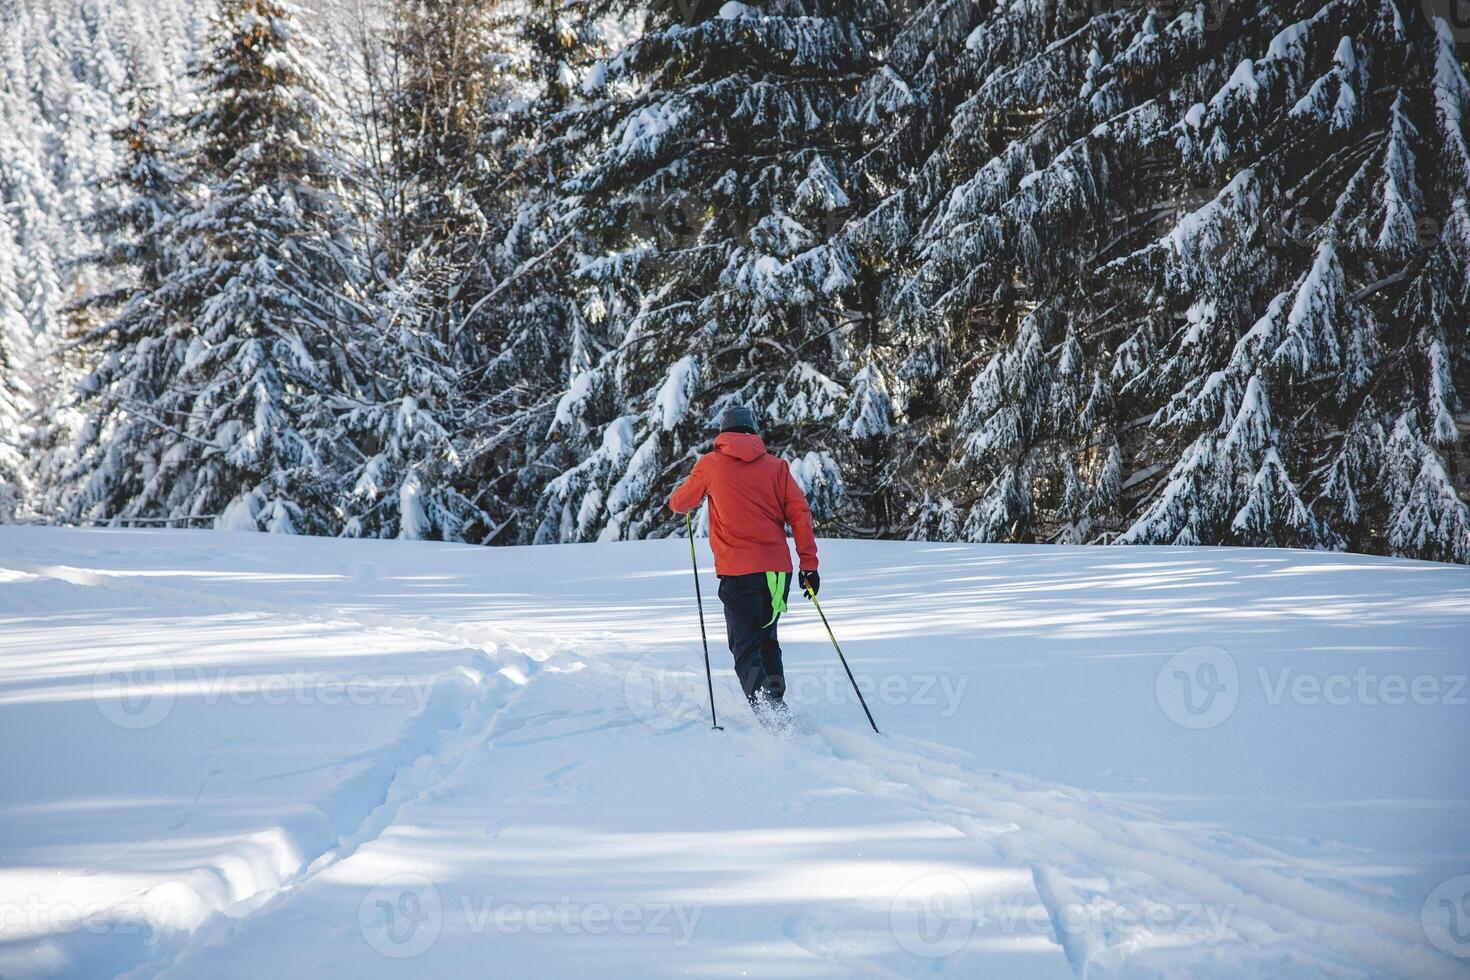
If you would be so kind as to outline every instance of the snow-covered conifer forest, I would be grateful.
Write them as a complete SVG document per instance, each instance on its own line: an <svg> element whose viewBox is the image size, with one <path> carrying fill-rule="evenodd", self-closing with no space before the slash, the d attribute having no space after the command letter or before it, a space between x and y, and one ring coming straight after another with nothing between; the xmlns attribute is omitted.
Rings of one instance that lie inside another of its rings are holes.
<svg viewBox="0 0 1470 980"><path fill-rule="evenodd" d="M506 544L660 537L682 528L663 503L731 401L756 407L770 449L790 460L826 536L982 541L1279 545L1470 561L1470 135L1470 27L1461 4L1431 0L336 0L0 0L0 520L235 529Z"/></svg>

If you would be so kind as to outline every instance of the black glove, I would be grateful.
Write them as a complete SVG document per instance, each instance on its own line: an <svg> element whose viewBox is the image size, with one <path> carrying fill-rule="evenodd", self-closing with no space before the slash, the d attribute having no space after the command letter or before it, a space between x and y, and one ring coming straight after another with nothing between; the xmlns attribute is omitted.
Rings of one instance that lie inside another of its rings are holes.
<svg viewBox="0 0 1470 980"><path fill-rule="evenodd" d="M819 573L815 570L801 570L798 576L798 583L801 589L805 592L809 592L812 597L819 593L820 584Z"/></svg>

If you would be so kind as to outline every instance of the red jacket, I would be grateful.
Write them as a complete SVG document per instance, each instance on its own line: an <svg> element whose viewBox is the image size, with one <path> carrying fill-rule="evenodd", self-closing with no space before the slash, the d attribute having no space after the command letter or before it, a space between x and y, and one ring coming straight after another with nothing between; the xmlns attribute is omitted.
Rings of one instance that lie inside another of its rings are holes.
<svg viewBox="0 0 1470 980"><path fill-rule="evenodd" d="M714 440L715 450L700 457L688 478L671 494L669 505L677 514L694 510L707 495L710 499L710 537L717 575L737 575L793 570L784 527L790 524L803 570L817 570L818 564L811 514L804 494L791 475L787 462L769 454L759 435L725 432Z"/></svg>

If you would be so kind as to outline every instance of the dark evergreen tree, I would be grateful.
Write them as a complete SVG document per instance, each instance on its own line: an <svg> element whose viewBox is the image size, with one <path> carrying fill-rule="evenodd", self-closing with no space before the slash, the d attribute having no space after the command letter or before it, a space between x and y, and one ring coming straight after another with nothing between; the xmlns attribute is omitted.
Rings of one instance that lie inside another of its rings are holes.
<svg viewBox="0 0 1470 980"><path fill-rule="evenodd" d="M353 254L344 235L345 218L335 195L334 161L324 150L318 84L305 52L310 43L295 6L273 0L230 0L220 7L210 51L199 68L202 108L184 123L183 134L193 147L189 200L169 222L169 274L153 289L140 289L123 310L124 323L110 333L121 348L86 387L88 395L105 396L91 425L104 434L135 417L155 429L149 457L157 466L139 473L110 473L123 484L119 494L92 494L90 517L210 519L223 528L328 533L341 526L342 514L335 478L353 451L337 423L338 397L357 393L354 358L359 349L359 306L349 297L354 285ZM133 403L108 402L120 379L114 370L130 375L121 393ZM132 399L150 385L162 382L145 406Z"/></svg>
<svg viewBox="0 0 1470 980"><path fill-rule="evenodd" d="M1456 379L1464 380L1463 264L1454 266L1464 180L1457 175L1456 151L1463 148L1464 68L1446 26L1395 0L1234 5L1217 18L1201 7L1168 14L1141 5L1102 12L1038 2L1009 3L982 16L943 77L911 80L926 106L954 103L951 131L930 151L916 122L916 177L866 220L895 241L913 227L885 313L896 341L910 349L899 372L969 384L965 400L903 406L900 417L947 452L941 477L916 496L915 533L989 540L1119 540L1338 546L1435 556L1465 554L1465 508L1450 482ZM1415 475L1392 481L1370 463L1405 410L1414 416L1397 441ZM936 24L969 25L946 3L927 7ZM1439 447L1420 435L1436 417ZM936 46L957 32L935 29Z"/></svg>
<svg viewBox="0 0 1470 980"><path fill-rule="evenodd" d="M87 297L75 312L101 322L80 339L93 369L79 383L79 401L88 418L76 437L74 463L63 476L69 490L67 519L80 522L135 517L134 503L150 497L150 485L160 471L161 434L172 426L161 418L187 414L187 396L174 389L174 380L183 367L187 326L170 310L165 289L171 275L180 272L171 238L182 201L184 174L172 146L179 136L161 111L152 92L133 87L130 124L114 133L123 154L117 171L106 184L108 201L91 215L90 225L102 244L87 260L113 283L110 289Z"/></svg>
<svg viewBox="0 0 1470 980"><path fill-rule="evenodd" d="M551 427L553 444L542 460L550 466L533 541L645 537L676 529L663 501L696 454L708 449L713 419L731 401L753 405L773 451L788 455L820 518L874 525L840 474L856 443L886 440L889 414L884 379L869 357L869 339L860 325L871 302L859 280L858 260L839 232L866 190L853 163L880 119L860 113L864 75L874 67L863 16L882 7L775 1L762 4L668 5L654 9L647 33L591 76L587 100L564 125L586 159L566 188L575 196L575 223L595 245L578 268L585 314L603 349L560 400Z"/></svg>
<svg viewBox="0 0 1470 980"><path fill-rule="evenodd" d="M1139 351L1155 345L1166 364L1184 364L1173 376L1137 371L1125 383L1142 397L1167 398L1155 421L1166 437L1148 456L1188 443L1156 497L1146 502L1124 541L1323 545L1465 561L1470 555L1470 513L1451 485L1445 451L1457 442L1455 361L1465 381L1465 202L1470 172L1464 167L1466 80L1448 26L1418 7L1385 1L1264 8L1233 37L1232 54L1248 55L1213 94L1205 87L1174 131L1183 171L1224 184L1214 199L1176 221L1169 237L1117 264L1120 273L1149 268L1151 296L1167 310L1208 299L1208 339L1189 329L1136 337Z"/></svg>
<svg viewBox="0 0 1470 980"><path fill-rule="evenodd" d="M483 151L488 120L498 89L496 3L451 3L396 0L385 7L391 25L385 45L369 40L369 82L377 97L371 125L377 151L376 198L368 218L371 279L366 304L375 314L370 341L357 354L365 365L359 389L346 401L342 424L355 450L340 487L348 517L343 530L351 535L452 539L484 535L487 516L461 493L465 404L452 340L482 273L474 257L490 220L472 193L489 171Z"/></svg>
<svg viewBox="0 0 1470 980"><path fill-rule="evenodd" d="M492 218L478 243L476 265L480 271L465 293L467 309L454 330L454 350L462 371L462 391L470 408L464 421L469 444L462 478L467 492L493 519L485 539L508 543L526 539L535 526L537 500L557 458L546 437L559 396L599 353L593 331L583 315L572 275L577 256L589 249L587 233L569 218L575 207L564 196L559 182L574 165L575 149L557 136L575 114L565 111L598 54L608 53L597 5L555 5L529 0L499 5L497 27L500 79L481 156L490 162L488 178L475 189L481 209Z"/></svg>
<svg viewBox="0 0 1470 980"><path fill-rule="evenodd" d="M463 395L449 349L433 332L433 296L412 260L396 277L374 291L370 301L378 316L361 339L356 359L367 366L357 390L339 400L341 429L351 441L353 453L337 490L346 519L342 532L350 536L451 540L480 536L490 518L459 491L464 465L459 427Z"/></svg>
<svg viewBox="0 0 1470 980"><path fill-rule="evenodd" d="M473 266L477 243L494 217L480 210L475 191L486 178L490 162L482 155L497 96L501 65L496 53L498 4L493 0L398 0L390 6L393 21L382 81L386 88L381 122L389 134L389 158L383 162L395 173L393 196L386 202L379 241L389 273L396 274L408 264L411 253L419 253L421 265L434 271L432 300L425 308L443 342L464 314L462 287Z"/></svg>
<svg viewBox="0 0 1470 980"><path fill-rule="evenodd" d="M1470 562L1463 390L1470 305L1470 155L1466 47L1436 5L1397 0L1241 0L1211 4L774 0L381 1L384 17L364 19L364 61L341 79L367 93L324 106L298 13L283 2L227 0L197 81L203 107L174 135L138 111L120 143L97 139L116 102L126 34L147 23L171 42L139 51L137 71L157 82L189 33L175 2L97 8L67 1L18 8L0 51L0 517L23 511L78 520L217 520L219 525L498 542L640 537L678 531L662 502L733 400L755 406L772 449L790 459L827 533L1028 541L1326 546ZM81 358L87 363L79 415L70 397ZM354 225L334 192L348 176ZM188 153L181 173L164 144Z"/></svg>
<svg viewBox="0 0 1470 980"><path fill-rule="evenodd" d="M12 521L21 510L28 496L29 474L25 466L23 451L25 436L23 425L30 412L30 391L22 373L21 356L29 347L31 332L23 314L22 302L14 287L22 258L18 253L14 236L6 214L0 209L0 522Z"/></svg>

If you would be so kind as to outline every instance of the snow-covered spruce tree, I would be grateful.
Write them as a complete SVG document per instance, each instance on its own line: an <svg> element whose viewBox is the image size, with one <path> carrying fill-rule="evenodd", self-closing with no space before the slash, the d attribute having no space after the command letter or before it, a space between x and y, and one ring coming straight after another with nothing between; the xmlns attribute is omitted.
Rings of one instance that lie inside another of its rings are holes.
<svg viewBox="0 0 1470 980"><path fill-rule="evenodd" d="M30 411L30 389L22 374L21 358L29 349L31 331L24 316L22 302L15 288L22 257L17 249L14 235L6 212L0 208L0 523L14 520L28 497L28 479L23 452L25 435L24 423Z"/></svg>
<svg viewBox="0 0 1470 980"><path fill-rule="evenodd" d="M485 179L489 162L482 152L502 65L497 55L497 3L492 0L394 0L387 10L392 25L375 82L383 88L380 118L388 137L386 166L394 173L394 194L386 201L379 234L382 259L391 274L407 266L411 253L419 253L418 265L435 270L436 281L422 287L438 289L425 308L436 320L432 324L444 342L464 311L460 286L471 273L476 245L491 217L480 210L473 190Z"/></svg>
<svg viewBox="0 0 1470 980"><path fill-rule="evenodd" d="M1431 555L1381 538L1412 494L1417 508L1398 542L1441 537L1445 554L1462 553L1463 506L1448 481L1450 462L1424 468L1425 441L1405 451L1421 464L1395 490L1369 462L1404 410L1424 420L1453 410L1456 370L1464 371L1463 267L1452 269L1463 181L1455 176L1453 150L1462 145L1463 68L1447 33L1412 5L1362 0L1190 8L1169 16L1137 4L1099 12L1026 1L995 8L972 32L942 89L966 91L949 136L919 169L902 206L923 217L887 311L920 365L937 360L964 379L959 352L992 350L958 413L944 489L924 502L915 532L990 540L1086 540L1127 528L1122 540L1352 547Z"/></svg>
<svg viewBox="0 0 1470 980"><path fill-rule="evenodd" d="M117 166L111 130L126 109L125 75L131 66L169 98L187 62L193 30L203 16L203 6L176 0L114 0L103 5L84 0L51 0L45 3L10 3L0 15L6 29L0 32L0 200L25 259L12 283L33 334L19 370L32 392L25 449L35 514L55 518L64 512L71 487L63 478L74 462L73 442L83 418L72 406L74 387L87 368L72 345L76 332L87 328L75 318L77 300L110 286L105 268L79 259L97 246L97 238L85 220L106 194L104 177Z"/></svg>
<svg viewBox="0 0 1470 980"><path fill-rule="evenodd" d="M542 127L563 103L579 62L587 57L595 37L586 20L536 1L453 4L394 1L387 6L392 26L385 49L369 52L369 87L381 94L372 137L381 160L373 219L373 305L386 324L367 389L345 420L366 457L351 475L348 532L460 537L478 541L514 539L507 531L539 490L529 431L543 430L583 337L572 290L564 284L574 234L558 222L560 197L554 182L561 163L542 141Z"/></svg>
<svg viewBox="0 0 1470 980"><path fill-rule="evenodd" d="M78 402L87 418L75 438L74 459L62 475L67 501L64 518L78 522L134 516L133 503L147 498L149 485L159 472L164 441L159 436L170 427L160 419L188 413L188 395L176 389L174 380L183 368L189 335L186 322L175 316L166 287L171 275L182 273L172 238L185 178L175 149L178 134L157 103L156 93L133 86L129 124L114 133L122 154L116 173L106 182L104 203L91 215L89 226L101 242L94 254L82 257L112 286L81 301L74 312L98 323L79 338L79 346L92 368L78 383Z"/></svg>
<svg viewBox="0 0 1470 980"><path fill-rule="evenodd" d="M927 34L900 37L904 56L891 62L925 107L913 126L914 175L863 222L896 251L893 282L883 304L906 396L903 413L923 493L910 495L914 536L990 540L1087 540L1115 508L1122 462L1112 385L1099 366L1099 351L1107 342L1109 311L1087 274L1120 231L1111 218L1133 213L1139 194L1129 188L1142 171L1141 136L1160 123L1156 98L1167 86L1146 63L1148 43L1139 37L1147 12L1132 8L1095 13L1086 6L1021 1L983 11L953 3L932 3L924 15L935 25Z"/></svg>
<svg viewBox="0 0 1470 980"><path fill-rule="evenodd" d="M460 493L464 400L450 339L482 272L474 256L487 220L471 190L486 174L483 129L497 78L495 4L391 1L371 10L389 25L384 38L364 23L361 38L366 97L357 140L368 162L354 185L356 203L367 220L365 306L375 312L370 339L358 352L360 386L345 399L341 423L354 449L342 483L343 532L353 536L458 539L484 535L486 516Z"/></svg>
<svg viewBox="0 0 1470 980"><path fill-rule="evenodd" d="M638 538L676 530L663 502L697 453L708 449L713 421L723 406L737 400L755 407L771 450L788 455L819 519L872 529L875 510L844 477L857 476L860 444L885 441L890 423L886 378L868 359L869 340L861 321L872 304L857 262L839 231L867 192L855 164L868 132L884 120L863 114L863 79L874 67L862 17L888 13L879 6L775 0L766 3L668 4L652 13L648 32L589 78L588 100L565 125L572 140L582 140L586 163L566 187L576 196L576 223L600 248L583 258L584 308L602 349L558 402L543 463L552 467L529 538L538 541Z"/></svg>
<svg viewBox="0 0 1470 980"><path fill-rule="evenodd" d="M1123 390L1140 395L1140 408L1164 401L1153 421L1164 449L1181 455L1122 540L1337 546L1439 559L1470 561L1470 514L1450 479L1448 452L1460 439L1453 419L1458 383L1466 381L1467 293L1465 122L1467 80L1448 26L1416 5L1379 0L1350 4L1301 3L1265 12L1230 53L1242 59L1218 89L1204 89L1171 130L1186 171L1223 186L1213 198L1176 222L1169 236L1118 263L1124 273L1147 267L1154 303L1204 312L1171 331L1167 320L1138 331L1120 362ZM1152 376L1127 364L1149 349L1171 369ZM1238 446L1248 431L1257 448L1241 456Z"/></svg>
<svg viewBox="0 0 1470 980"><path fill-rule="evenodd" d="M28 261L16 266L12 287L22 303L21 310L32 333L39 336L50 327L63 300L62 274L63 256L58 253L62 237L61 202L45 152L45 124L33 106L21 97L23 90L8 82L0 93L0 200L4 201L14 241Z"/></svg>
<svg viewBox="0 0 1470 980"><path fill-rule="evenodd" d="M168 244L175 267L156 290L135 294L123 312L169 325L146 353L155 365L179 365L150 406L105 412L91 423L102 433L113 430L127 411L155 425L150 455L158 461L136 494L86 515L101 518L212 519L218 528L322 533L336 531L342 522L335 481L354 451L335 419L339 397L355 393L352 360L362 333L352 299L352 254L343 236L344 218L333 190L334 163L321 147L320 108L300 15L292 5L274 0L230 0L220 6L210 50L200 66L201 109L184 123L184 137L194 148L189 177L193 193L173 221Z"/></svg>
<svg viewBox="0 0 1470 980"><path fill-rule="evenodd" d="M591 248L584 231L567 219L568 206L558 181L573 169L575 148L556 138L556 124L569 118L565 110L580 77L606 48L607 25L600 10L527 2L499 4L495 32L498 71L479 152L487 164L472 194L487 220L475 246L475 276L463 291L464 315L453 329L454 351L461 373L461 390L470 407L463 419L468 448L461 478L467 494L493 519L484 540L510 543L527 537L549 469L543 457L547 434L559 396L596 354L571 275L576 256Z"/></svg>
<svg viewBox="0 0 1470 980"><path fill-rule="evenodd" d="M919 303L902 304L919 258L911 245L926 216L947 191L954 174L937 150L946 139L965 95L964 45L985 10L971 0L932 0L911 11L895 9L893 21L876 50L882 60L863 82L861 112L878 124L876 137L861 155L869 195L842 231L842 238L860 259L866 284L878 297L867 323L873 342L867 349L886 386L890 419L889 454L878 477L886 482L882 503L890 532L923 534L952 539L958 535L958 515L952 502L936 491L947 462L953 415L966 390L960 379L972 375L976 356L969 318L948 318Z"/></svg>
<svg viewBox="0 0 1470 980"><path fill-rule="evenodd" d="M20 494L40 498L33 459L51 461L49 450L71 443L67 419L49 420L42 413L52 394L66 388L67 367L54 354L64 343L59 312L68 293L64 281L68 238L58 176L53 123L46 111L67 83L53 43L44 43L46 11L14 3L5 10L6 30L0 32L0 213L0 280L0 328L5 334L5 378L0 383L7 418L0 418L0 452L10 460L0 481L6 485L4 510L13 513ZM41 86L38 72L47 67L49 83ZM38 513L49 513L43 500L33 500Z"/></svg>
<svg viewBox="0 0 1470 980"><path fill-rule="evenodd" d="M340 400L346 409L339 423L354 445L355 456L341 485L341 507L347 516L342 532L346 535L414 539L461 540L487 526L490 519L458 490L463 464L458 428L461 391L448 348L431 328L433 294L415 265L417 252L399 274L373 292L372 305L379 312L370 343L360 357L370 367L355 393Z"/></svg>

